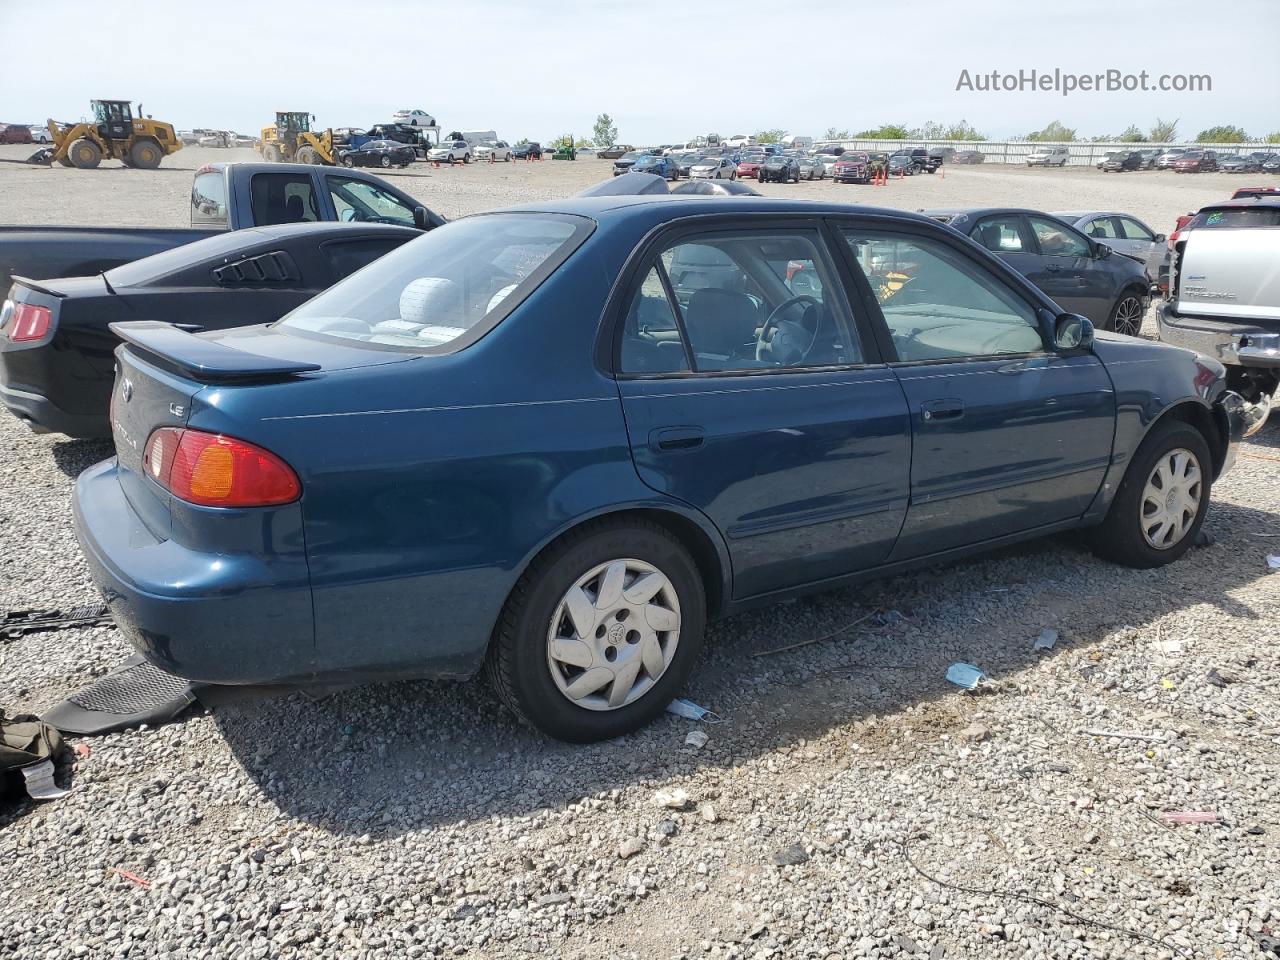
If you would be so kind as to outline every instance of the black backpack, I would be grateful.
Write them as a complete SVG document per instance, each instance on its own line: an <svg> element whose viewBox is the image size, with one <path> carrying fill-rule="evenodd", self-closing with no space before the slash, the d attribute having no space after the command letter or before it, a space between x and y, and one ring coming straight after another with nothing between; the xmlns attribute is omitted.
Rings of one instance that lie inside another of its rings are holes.
<svg viewBox="0 0 1280 960"><path fill-rule="evenodd" d="M0 800L10 800L26 795L34 799L54 799L66 793L54 784L54 763L65 747L58 730L31 715L21 715L10 718L0 708Z"/></svg>

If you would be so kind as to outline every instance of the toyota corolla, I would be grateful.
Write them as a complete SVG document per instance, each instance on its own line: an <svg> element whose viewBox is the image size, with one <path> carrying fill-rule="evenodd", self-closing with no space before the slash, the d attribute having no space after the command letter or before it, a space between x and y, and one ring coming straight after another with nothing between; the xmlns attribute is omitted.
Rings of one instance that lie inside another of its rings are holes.
<svg viewBox="0 0 1280 960"><path fill-rule="evenodd" d="M335 285L273 324L196 334L160 323L122 323L112 418L117 456L82 473L75 491L76 528L91 569L125 635L155 665L180 677L221 684L321 683L488 673L500 698L523 720L560 739L590 741L622 735L660 714L696 666L706 622L753 605L936 563L1053 532L1085 527L1098 553L1133 567L1154 567L1181 558L1204 520L1213 481L1230 465L1244 421L1218 362L1168 345L1094 331L968 237L924 217L897 211L750 197L615 196L575 199L469 217L425 234Z"/></svg>

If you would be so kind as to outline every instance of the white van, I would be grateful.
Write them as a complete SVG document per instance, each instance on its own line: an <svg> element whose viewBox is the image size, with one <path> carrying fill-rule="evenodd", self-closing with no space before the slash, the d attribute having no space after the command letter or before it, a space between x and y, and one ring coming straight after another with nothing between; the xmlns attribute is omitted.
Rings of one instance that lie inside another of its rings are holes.
<svg viewBox="0 0 1280 960"><path fill-rule="evenodd" d="M783 137L781 141L784 147L795 150L811 150L814 144L813 137L789 135Z"/></svg>
<svg viewBox="0 0 1280 960"><path fill-rule="evenodd" d="M1066 146L1037 147L1026 158L1027 166L1065 166L1069 160L1071 150Z"/></svg>

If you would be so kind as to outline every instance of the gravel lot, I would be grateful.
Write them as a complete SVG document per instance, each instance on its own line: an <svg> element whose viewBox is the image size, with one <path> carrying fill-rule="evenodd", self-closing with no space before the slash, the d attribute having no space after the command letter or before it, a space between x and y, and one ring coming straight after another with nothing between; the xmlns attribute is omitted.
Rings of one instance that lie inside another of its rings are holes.
<svg viewBox="0 0 1280 960"><path fill-rule="evenodd" d="M348 691L316 702L299 696L229 705L166 726L93 739L63 775L73 792L54 803L0 806L0 958L595 957L1263 958L1262 938L1280 934L1280 649L1280 575L1267 575L1266 554L1280 551L1280 429L1256 437L1218 488L1205 528L1214 541L1165 570L1138 572L1100 563L1069 537L740 616L714 625L689 697L727 718L714 727L668 717L633 737L585 748L548 742L513 723L481 684L407 683ZM75 474L111 452L105 444L35 437L0 416L0 607L68 607L95 599L71 533L69 499ZM993 204L1127 209L1166 231L1174 217L1251 178L982 167L869 188L821 183L765 187L768 193L858 199L899 207ZM7 222L183 225L192 168L209 159L250 158L249 152L186 149L158 171L31 169L0 163L0 219ZM38 712L117 664L129 652L110 628L40 634L0 643L0 707ZM445 215L568 193L608 174L603 160L407 172L398 181ZM963 693L942 678L955 659L980 664L995 682L983 693ZM1165 811L1216 811L1216 825L1168 825ZM1032 650L1044 628L1061 634L1052 651ZM755 655L817 637L826 639L778 655ZM1084 731L1137 732L1150 740L1097 736ZM685 742L694 729L710 737L700 749Z"/></svg>

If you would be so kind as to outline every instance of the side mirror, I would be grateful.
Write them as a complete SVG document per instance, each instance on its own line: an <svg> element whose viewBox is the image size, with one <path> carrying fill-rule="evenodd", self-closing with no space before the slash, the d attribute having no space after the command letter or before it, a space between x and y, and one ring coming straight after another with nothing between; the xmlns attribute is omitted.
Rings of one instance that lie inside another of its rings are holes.
<svg viewBox="0 0 1280 960"><path fill-rule="evenodd" d="M428 213L425 207L421 206L417 206L413 208L413 218L414 226L420 230L425 230L429 229Z"/></svg>
<svg viewBox="0 0 1280 960"><path fill-rule="evenodd" d="M1154 242L1159 243L1167 242L1167 238L1165 234L1162 233L1154 235Z"/></svg>
<svg viewBox="0 0 1280 960"><path fill-rule="evenodd" d="M1101 243L1097 243L1095 246L1095 258L1102 260L1109 258L1113 252L1112 248L1105 244Z"/></svg>
<svg viewBox="0 0 1280 960"><path fill-rule="evenodd" d="M1088 350L1094 342L1094 327L1089 319L1081 315L1068 313L1057 315L1054 324L1054 341L1057 348L1063 350Z"/></svg>

